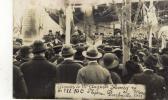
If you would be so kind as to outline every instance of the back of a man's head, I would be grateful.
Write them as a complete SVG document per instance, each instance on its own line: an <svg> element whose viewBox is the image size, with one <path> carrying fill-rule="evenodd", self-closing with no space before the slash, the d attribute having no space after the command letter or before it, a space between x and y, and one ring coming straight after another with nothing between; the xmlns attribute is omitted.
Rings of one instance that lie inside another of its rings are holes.
<svg viewBox="0 0 168 100"><path fill-rule="evenodd" d="M34 42L32 46L32 51L34 55L40 55L45 53L46 49L46 48L43 42L38 40L34 41Z"/></svg>
<svg viewBox="0 0 168 100"><path fill-rule="evenodd" d="M62 57L67 58L72 58L74 55L76 51L76 50L73 49L71 45L65 44L62 48L61 53Z"/></svg>
<svg viewBox="0 0 168 100"><path fill-rule="evenodd" d="M158 62L158 61L157 57L153 55L149 55L146 59L144 63L147 68L150 69L154 70Z"/></svg>

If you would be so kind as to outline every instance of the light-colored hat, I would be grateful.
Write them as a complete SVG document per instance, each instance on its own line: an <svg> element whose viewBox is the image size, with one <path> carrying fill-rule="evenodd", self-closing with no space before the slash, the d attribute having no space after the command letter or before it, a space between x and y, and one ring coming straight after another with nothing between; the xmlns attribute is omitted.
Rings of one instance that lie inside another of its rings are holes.
<svg viewBox="0 0 168 100"><path fill-rule="evenodd" d="M88 51L83 51L82 53L84 57L91 59L97 59L102 57L102 54L98 52L97 48L95 46L91 46L86 50Z"/></svg>

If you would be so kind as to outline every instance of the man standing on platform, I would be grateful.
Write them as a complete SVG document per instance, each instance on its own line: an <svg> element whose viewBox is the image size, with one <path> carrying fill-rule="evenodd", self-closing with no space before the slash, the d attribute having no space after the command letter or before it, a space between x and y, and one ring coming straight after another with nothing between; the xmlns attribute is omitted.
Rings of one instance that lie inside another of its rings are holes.
<svg viewBox="0 0 168 100"><path fill-rule="evenodd" d="M79 70L77 77L77 83L88 84L108 84L113 83L111 77L111 76L108 70L104 68L100 65L97 63L97 59L101 58L102 56L102 54L98 52L99 51L95 48L97 47L92 46L88 48L88 50L83 52L83 54L89 61L87 66Z"/></svg>
<svg viewBox="0 0 168 100"><path fill-rule="evenodd" d="M76 79L79 68L80 70L83 66L82 65L75 62L74 63L73 57L76 51L73 49L71 45L64 45L61 52L62 57L64 57L64 61L57 66L57 75L55 76L57 76L56 80L57 78L57 83L76 83Z"/></svg>

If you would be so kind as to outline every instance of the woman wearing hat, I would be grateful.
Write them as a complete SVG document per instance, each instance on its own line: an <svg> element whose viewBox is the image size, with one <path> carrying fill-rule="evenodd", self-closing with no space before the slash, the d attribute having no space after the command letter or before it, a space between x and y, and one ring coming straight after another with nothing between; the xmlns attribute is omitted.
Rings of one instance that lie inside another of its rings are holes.
<svg viewBox="0 0 168 100"><path fill-rule="evenodd" d="M120 76L114 71L112 70L115 68L119 66L119 62L118 59L114 54L110 53L106 53L100 61L99 64L100 62L100 66L101 65L107 69L108 69L111 75L111 78L114 84L121 83L122 83L121 80Z"/></svg>
<svg viewBox="0 0 168 100"><path fill-rule="evenodd" d="M77 77L77 83L90 84L106 84L113 83L111 77L111 76L108 70L104 68L100 65L98 64L97 59L101 58L102 56L102 54L98 52L97 48L93 46L91 46L86 50L88 51L85 51L82 53L88 60L89 61L87 66L82 68L82 69L79 70Z"/></svg>

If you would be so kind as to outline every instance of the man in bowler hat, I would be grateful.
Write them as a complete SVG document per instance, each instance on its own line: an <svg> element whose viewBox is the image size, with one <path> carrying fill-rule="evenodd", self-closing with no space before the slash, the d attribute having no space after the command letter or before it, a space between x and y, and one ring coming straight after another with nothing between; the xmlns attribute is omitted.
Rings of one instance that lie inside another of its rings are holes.
<svg viewBox="0 0 168 100"><path fill-rule="evenodd" d="M119 63L118 59L116 55L112 53L108 53L104 54L103 58L99 61L100 65L107 69L110 73L111 74L111 78L114 84L122 83L121 78L118 74L116 70L116 69L119 65Z"/></svg>
<svg viewBox="0 0 168 100"><path fill-rule="evenodd" d="M62 55L63 58L64 56L64 61L63 61L59 64L57 66L57 75L55 76L57 76L56 80L57 78L57 83L76 83L76 79L79 68L80 70L83 66L81 64L77 63L73 60L73 57L76 51L73 49L71 45L69 45L65 44L62 49L60 55Z"/></svg>
<svg viewBox="0 0 168 100"><path fill-rule="evenodd" d="M27 85L28 91L28 98L33 99L38 98L36 99L41 99L48 98L46 99L53 98L54 98L54 91L56 75L56 66L53 65L53 64L46 60L45 55L45 51L46 49L43 42L38 40L34 42L32 46L33 51L32 51L34 55L33 59L29 61L24 63L21 65L21 69L23 73L24 78Z"/></svg>

